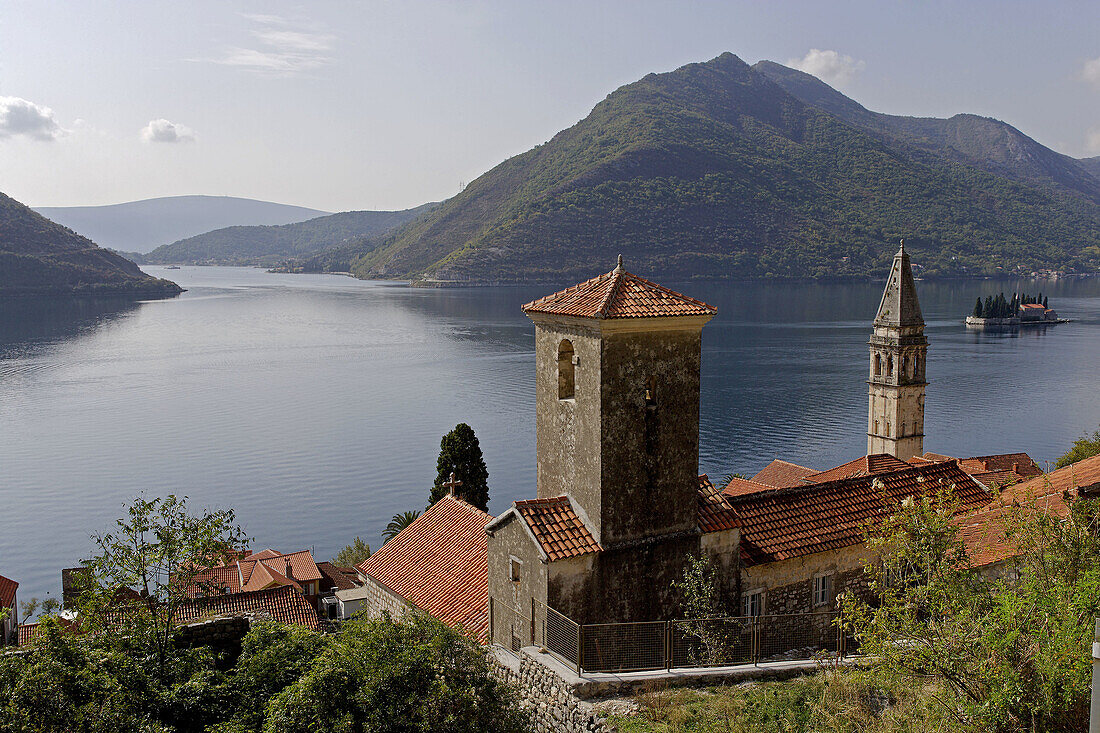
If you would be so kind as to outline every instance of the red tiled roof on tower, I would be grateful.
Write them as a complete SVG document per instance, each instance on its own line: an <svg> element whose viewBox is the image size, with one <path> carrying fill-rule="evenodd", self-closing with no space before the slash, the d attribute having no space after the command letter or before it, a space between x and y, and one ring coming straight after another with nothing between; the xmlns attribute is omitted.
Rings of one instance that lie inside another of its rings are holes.
<svg viewBox="0 0 1100 733"><path fill-rule="evenodd" d="M777 458L750 479L753 482L777 488L800 485L805 477L812 474L818 473L817 469L812 469Z"/></svg>
<svg viewBox="0 0 1100 733"><path fill-rule="evenodd" d="M870 454L825 471L805 476L803 482L812 484L823 483L848 478L867 476L900 470L909 467L907 463L889 454Z"/></svg>
<svg viewBox="0 0 1100 733"><path fill-rule="evenodd" d="M627 272L623 268L620 254L618 266L612 271L566 289L525 304L522 308L525 313L543 313L583 318L608 319L687 316L714 316L718 310L714 307Z"/></svg>
<svg viewBox="0 0 1100 733"><path fill-rule="evenodd" d="M519 516L525 521L546 554L548 559L552 561L601 551L601 548L573 508L567 495L556 497L526 500L514 502L514 507Z"/></svg>
<svg viewBox="0 0 1100 733"><path fill-rule="evenodd" d="M488 625L488 568L486 527L493 517L450 494L441 499L358 567L359 571L409 603L449 625L460 625L467 631L483 639Z"/></svg>
<svg viewBox="0 0 1100 733"><path fill-rule="evenodd" d="M15 595L19 585L17 582L0 575L0 609L5 609L10 608L15 598Z"/></svg>
<svg viewBox="0 0 1100 733"><path fill-rule="evenodd" d="M855 545L863 541L864 529L868 521L885 518L900 501L910 496L932 494L938 489L953 486L962 512L986 505L992 497L953 461L917 467L907 466L900 470L875 476L861 476L816 484L765 491L727 499L741 521L742 555L750 562L772 562Z"/></svg>

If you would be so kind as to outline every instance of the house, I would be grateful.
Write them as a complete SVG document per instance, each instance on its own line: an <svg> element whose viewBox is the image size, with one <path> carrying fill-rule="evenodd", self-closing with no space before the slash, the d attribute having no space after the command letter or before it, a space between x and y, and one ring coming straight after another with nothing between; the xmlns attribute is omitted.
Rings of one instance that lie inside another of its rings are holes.
<svg viewBox="0 0 1100 733"><path fill-rule="evenodd" d="M256 591L278 586L289 586L314 601L320 593L324 577L308 549L285 554L269 548L258 552L247 554L229 564L207 568L195 576L189 593L195 597Z"/></svg>
<svg viewBox="0 0 1100 733"><path fill-rule="evenodd" d="M19 583L0 575L0 625L0 646L17 643L16 631L18 623L18 610L17 591Z"/></svg>
<svg viewBox="0 0 1100 733"><path fill-rule="evenodd" d="M266 617L284 624L295 625L314 630L319 629L319 617L314 604L298 589L290 585L283 584L269 586L263 589L243 591L227 594L189 599L180 605L177 615L177 623L184 624L209 619L230 616Z"/></svg>
<svg viewBox="0 0 1100 733"><path fill-rule="evenodd" d="M493 517L451 494L445 496L428 509L400 533L357 567L362 588L336 591L341 619L361 612L374 617L385 611L397 616L412 608L423 610L450 625L461 627L478 638L484 639L488 623L486 527Z"/></svg>

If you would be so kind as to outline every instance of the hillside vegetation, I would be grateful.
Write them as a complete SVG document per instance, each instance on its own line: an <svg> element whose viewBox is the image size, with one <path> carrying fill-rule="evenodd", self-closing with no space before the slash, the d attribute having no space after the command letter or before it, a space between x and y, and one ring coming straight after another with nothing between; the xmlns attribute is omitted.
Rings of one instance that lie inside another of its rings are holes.
<svg viewBox="0 0 1100 733"><path fill-rule="evenodd" d="M1100 186L1078 163L1047 150L1061 167L1040 181L1023 172L1011 175L992 164L977 165L972 158L998 146L973 137L987 125L964 118L942 128L936 142L919 142L922 132L890 132L869 111L871 129L799 98L728 52L713 60L646 77L612 92L583 120L542 145L499 164L433 212L387 235L347 246L323 265L331 269L350 267L359 277L434 278L481 282L578 279L610 269L620 251L633 271L660 278L863 277L880 273L903 236L925 276L957 276L1052 269L1090 271L1100 268ZM1002 125L993 136L1012 136Z"/></svg>
<svg viewBox="0 0 1100 733"><path fill-rule="evenodd" d="M143 256L143 261L154 264L193 264L270 265L289 259L303 258L329 248L335 247L353 237L375 237L411 220L437 206L433 203L402 211L352 211L314 218L306 221L278 226L234 226L219 229L164 245Z"/></svg>
<svg viewBox="0 0 1100 733"><path fill-rule="evenodd" d="M17 201L0 192L0 296L43 294L136 294L152 296L166 296L178 294L182 290L175 283L146 275L133 263L33 211Z"/></svg>

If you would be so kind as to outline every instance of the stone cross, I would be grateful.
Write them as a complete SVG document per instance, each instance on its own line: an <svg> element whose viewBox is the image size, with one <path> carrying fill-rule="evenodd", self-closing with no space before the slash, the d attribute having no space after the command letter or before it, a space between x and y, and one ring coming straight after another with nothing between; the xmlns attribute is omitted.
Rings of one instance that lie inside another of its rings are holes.
<svg viewBox="0 0 1100 733"><path fill-rule="evenodd" d="M452 471L449 476L449 480L443 483L442 486L448 489L448 494L454 497L457 487L461 486L463 482L456 479L456 474Z"/></svg>

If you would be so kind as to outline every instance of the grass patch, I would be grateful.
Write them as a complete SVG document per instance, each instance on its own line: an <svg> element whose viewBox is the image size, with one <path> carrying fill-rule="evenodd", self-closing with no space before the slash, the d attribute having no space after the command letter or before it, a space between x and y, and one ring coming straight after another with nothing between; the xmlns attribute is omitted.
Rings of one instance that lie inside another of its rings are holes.
<svg viewBox="0 0 1100 733"><path fill-rule="evenodd" d="M693 689L681 688L671 689L653 685L635 697L641 709L633 715L612 718L621 733L878 733L919 733L925 731L978 730L946 716L947 707L941 704L946 691L931 686L888 689L874 688L859 671L832 671L783 681L751 683Z"/></svg>

